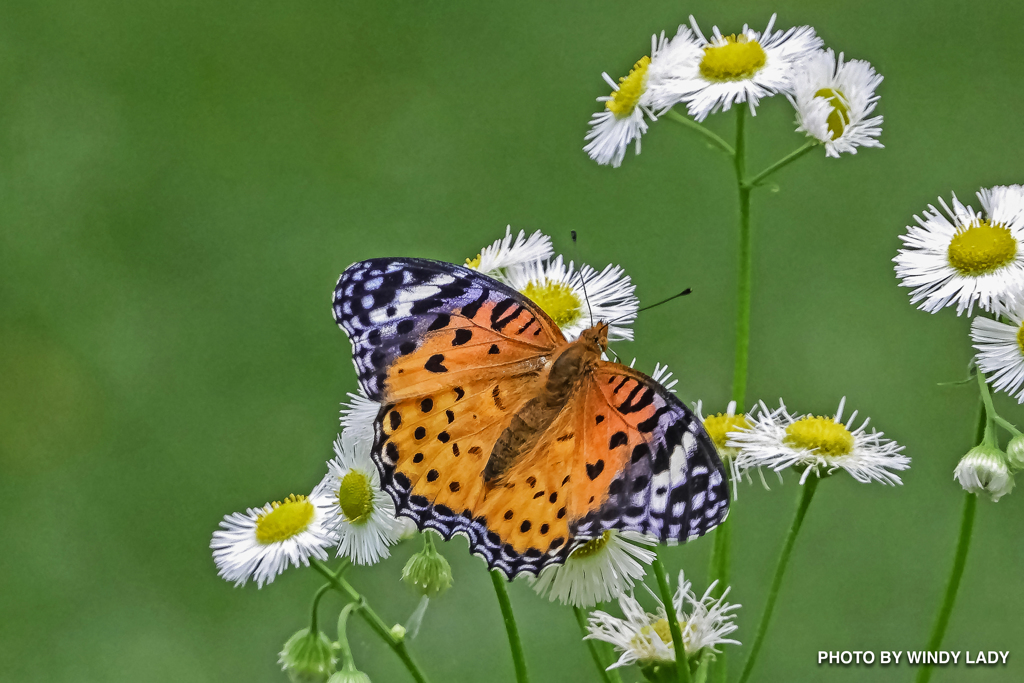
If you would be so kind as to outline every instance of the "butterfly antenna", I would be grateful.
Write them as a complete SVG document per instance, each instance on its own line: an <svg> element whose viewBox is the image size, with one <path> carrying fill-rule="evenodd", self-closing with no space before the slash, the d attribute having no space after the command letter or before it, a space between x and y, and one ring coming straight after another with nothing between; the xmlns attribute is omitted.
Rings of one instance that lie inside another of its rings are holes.
<svg viewBox="0 0 1024 683"><path fill-rule="evenodd" d="M595 325L592 308L590 304L585 285L585 280L582 269L582 263L580 263L577 273L580 278L580 282L584 295L590 317L591 327ZM575 250L578 256L577 234L575 230L571 230L571 237Z"/></svg>
<svg viewBox="0 0 1024 683"><path fill-rule="evenodd" d="M636 313L652 309L659 306L681 297L688 295L692 293L692 289L688 287L682 291L674 295L650 305L639 308ZM611 324L618 321L636 314L627 314L609 322Z"/></svg>

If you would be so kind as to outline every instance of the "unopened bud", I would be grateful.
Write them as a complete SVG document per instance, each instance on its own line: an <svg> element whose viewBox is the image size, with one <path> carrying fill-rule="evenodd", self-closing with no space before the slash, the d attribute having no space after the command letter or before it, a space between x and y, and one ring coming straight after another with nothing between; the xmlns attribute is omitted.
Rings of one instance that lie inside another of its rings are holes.
<svg viewBox="0 0 1024 683"><path fill-rule="evenodd" d="M279 662L292 683L324 683L335 669L336 659L332 642L321 632L311 633L308 628L299 631L289 638L279 656Z"/></svg>

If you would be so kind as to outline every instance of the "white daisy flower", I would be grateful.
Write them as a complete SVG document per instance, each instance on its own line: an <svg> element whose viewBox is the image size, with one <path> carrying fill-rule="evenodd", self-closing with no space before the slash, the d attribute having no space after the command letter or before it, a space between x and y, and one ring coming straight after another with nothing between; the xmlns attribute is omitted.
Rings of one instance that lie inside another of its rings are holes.
<svg viewBox="0 0 1024 683"><path fill-rule="evenodd" d="M697 401L696 412L703 425L705 430L713 442L721 460L730 470L730 479L733 485L733 499L738 498L738 484L745 473L750 481L749 472L742 468L738 457L740 453L739 449L729 445L729 440L734 434L742 432L750 428L753 424L753 417L745 413L736 414L737 401L730 401L727 406L727 410L723 413L710 414L705 418L702 413L703 406L702 401ZM763 485L768 488L760 469L758 469Z"/></svg>
<svg viewBox="0 0 1024 683"><path fill-rule="evenodd" d="M856 428L852 428L858 412L853 412L844 425L842 418L845 402L844 396L834 417L790 414L780 402L780 410L770 411L763 406L748 430L730 433L726 444L741 451L737 458L740 468L767 467L777 472L790 467L804 467L800 482L804 483L812 471L820 477L819 468L824 468L827 475L839 469L846 470L857 482L866 483L873 481L894 485L903 483L894 472L909 469L910 458L901 454L904 448L875 430L867 431L868 419Z"/></svg>
<svg viewBox="0 0 1024 683"><path fill-rule="evenodd" d="M746 24L738 35L723 36L716 25L709 40L701 31L692 15L690 20L695 36L696 52L676 69L674 76L662 85L663 96L670 99L672 91L687 104L689 114L699 121L719 110L729 110L734 103L748 103L751 114L755 114L759 99L778 93L791 91L794 67L800 60L821 47L822 41L809 26L797 27L782 31L771 32L777 15L773 14L764 32L759 33L750 29Z"/></svg>
<svg viewBox="0 0 1024 683"><path fill-rule="evenodd" d="M394 502L381 488L379 474L370 456L372 442L359 439L347 429L334 443L336 456L328 462L329 471L317 488L321 507L326 517L326 525L336 533L338 544L337 555L350 558L355 564L370 565L390 556L388 547L398 542L404 527L396 517Z"/></svg>
<svg viewBox="0 0 1024 683"><path fill-rule="evenodd" d="M669 370L668 366L656 362L655 369L651 376L651 378L660 383L664 388L673 393L674 393L679 380L673 377L673 372ZM633 367L632 362L630 367ZM635 358L633 362L635 363Z"/></svg>
<svg viewBox="0 0 1024 683"><path fill-rule="evenodd" d="M882 116L867 118L874 109L879 98L874 92L883 79L868 62L861 60L845 61L841 52L837 60L834 51L828 50L813 52L797 64L793 81L793 94L787 96L797 112L797 130L824 143L826 156L838 158L841 152L856 154L858 147L883 147L877 139L881 132Z"/></svg>
<svg viewBox="0 0 1024 683"><path fill-rule="evenodd" d="M595 612L589 617L587 638L600 640L610 643L621 653L619 658L609 669L636 663L642 666L655 663L675 661L674 648L664 606L658 599L658 608L655 614L648 613L632 595L623 595L618 600L624 618L615 617L602 611ZM680 571L678 588L673 598L673 604L680 627L684 648L688 657L695 655L705 648L717 654L719 645L741 643L725 637L737 630L734 611L741 606L725 602L730 589L726 589L720 598L713 598L713 591L718 582L712 583L701 599L697 599L684 575Z"/></svg>
<svg viewBox="0 0 1024 683"><path fill-rule="evenodd" d="M1013 307L1004 314L1009 324L981 316L975 317L972 322L971 335L974 347L977 351L977 364L995 389L1015 396L1019 403L1024 403L1024 321L1024 302L1016 302Z"/></svg>
<svg viewBox="0 0 1024 683"><path fill-rule="evenodd" d="M261 508L250 508L246 512L227 515L220 524L221 528L213 533L211 545L219 576L240 586L252 578L260 589L290 566L308 566L310 556L325 561L328 555L325 549L338 541L327 525L318 492L314 491L309 497L292 495L280 502L269 503Z"/></svg>
<svg viewBox="0 0 1024 683"><path fill-rule="evenodd" d="M940 203L949 218L930 205L922 217L914 216L917 226L908 226L906 235L901 235L904 247L893 260L902 286L911 287L911 303L921 302L919 308L932 313L955 303L958 316L965 311L970 315L975 304L987 311L1000 314L1009 308L1024 286L1024 193L1019 186L1001 186L977 192L984 214L962 204L954 195L952 209L940 198Z"/></svg>
<svg viewBox="0 0 1024 683"><path fill-rule="evenodd" d="M979 495L986 494L995 502L1014 488L1014 478L1009 469L1006 455L996 447L983 444L971 449L960 461L954 471L954 477L966 491Z"/></svg>
<svg viewBox="0 0 1024 683"><path fill-rule="evenodd" d="M606 73L601 74L612 90L611 95L597 98L605 107L594 115L588 124L592 127L585 137L588 142L584 149L592 159L603 165L620 166L629 145L635 141L635 154L641 152L641 137L648 129L647 119L656 120L658 112L668 109L680 101L679 95L661 87L665 82L670 81L680 65L692 60L698 49L688 28L680 25L677 35L669 40L664 34L652 36L651 57L645 56L635 63L627 76L620 77L618 84Z"/></svg>
<svg viewBox="0 0 1024 683"><path fill-rule="evenodd" d="M381 404L366 397L361 394L347 392L348 401L341 404L341 425L344 431L351 434L352 438L359 440L372 442L375 435L374 426L381 408Z"/></svg>
<svg viewBox="0 0 1024 683"><path fill-rule="evenodd" d="M634 532L617 532L610 529L597 538L586 542L572 552L563 565L551 565L544 569L536 579L530 579L530 583L538 594L551 600L579 607L591 607L600 602L607 601L622 595L633 587L634 583L645 575L644 564L650 564L656 556L654 552L638 544L653 545L654 541Z"/></svg>
<svg viewBox="0 0 1024 683"><path fill-rule="evenodd" d="M639 308L639 301L634 295L635 287L620 267L609 265L599 272L586 265L575 271L573 262L565 263L560 255L549 261L527 263L511 267L506 272L509 284L541 307L561 329L567 339L573 340L584 330L603 320L610 325L608 337L610 341L632 339L634 331L629 327L635 319Z"/></svg>
<svg viewBox="0 0 1024 683"><path fill-rule="evenodd" d="M505 282L504 272L508 267L547 259L554 253L550 237L538 231L527 237L525 231L521 230L513 241L511 227L507 226L505 236L481 250L476 258L466 260L466 265L470 268Z"/></svg>

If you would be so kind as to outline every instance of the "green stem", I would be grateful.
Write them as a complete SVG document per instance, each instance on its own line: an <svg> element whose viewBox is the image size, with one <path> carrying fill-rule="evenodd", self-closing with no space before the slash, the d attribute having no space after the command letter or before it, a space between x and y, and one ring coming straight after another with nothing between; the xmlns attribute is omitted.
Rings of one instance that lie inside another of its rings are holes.
<svg viewBox="0 0 1024 683"><path fill-rule="evenodd" d="M676 662L677 679L678 683L690 683L691 679L689 665L675 607L666 569L661 559L660 555L656 555L652 564L652 568L656 576L672 639Z"/></svg>
<svg viewBox="0 0 1024 683"><path fill-rule="evenodd" d="M998 447L995 431L995 420L997 416L988 387L984 373L978 368L976 368L976 374L979 386L979 391L982 402L982 416L979 423L979 431L981 431L983 422L983 430L980 443L990 446Z"/></svg>
<svg viewBox="0 0 1024 683"><path fill-rule="evenodd" d="M710 650L706 650L702 656L696 672L695 674L693 683L705 683L707 679L711 658Z"/></svg>
<svg viewBox="0 0 1024 683"><path fill-rule="evenodd" d="M508 637L518 683L528 683L529 679L526 666L525 658L517 626L506 587L506 579L500 570L491 570L490 575L499 603Z"/></svg>
<svg viewBox="0 0 1024 683"><path fill-rule="evenodd" d="M805 143L805 144L779 160L745 183L748 188L752 188L760 185L763 181L776 172L786 166L795 161L819 145L817 141L812 140Z"/></svg>
<svg viewBox="0 0 1024 683"><path fill-rule="evenodd" d="M802 488L802 495L793 521L784 544L769 591L767 602L756 632L754 642L739 679L739 683L745 683L749 678L764 640L793 547L814 494L819 482L819 477L811 472Z"/></svg>
<svg viewBox="0 0 1024 683"><path fill-rule="evenodd" d="M585 611L582 608L574 606L573 608L576 619L580 629L603 683L621 683L618 672L614 670L608 671L602 657L598 647L598 641L586 638L589 633L587 627Z"/></svg>
<svg viewBox="0 0 1024 683"><path fill-rule="evenodd" d="M685 126L695 131L703 136L710 142L728 155L733 156L736 150L719 136L699 123L685 115L681 114L673 109L662 115Z"/></svg>
<svg viewBox="0 0 1024 683"><path fill-rule="evenodd" d="M962 577L971 540L977 501L977 496L969 492L965 492L964 502L959 535L951 573L948 581L945 595L936 618L927 648L932 651L938 650L942 642L955 602ZM989 428L984 401L977 425L975 443L982 443ZM932 665L925 664L918 671L915 683L927 683L931 676Z"/></svg>
<svg viewBox="0 0 1024 683"><path fill-rule="evenodd" d="M745 400L748 364L752 260L750 226L750 195L751 189L744 181L746 172L745 149L745 106L737 106L736 133L736 148L734 158L735 173L739 194L739 226L740 232L735 351L732 398L737 402L737 413L745 411Z"/></svg>
<svg viewBox="0 0 1024 683"><path fill-rule="evenodd" d="M337 627L337 644L340 656L339 658L342 662L342 670L347 671L355 671L356 669L352 652L348 642L347 631L347 621L352 611L359 610L362 606L362 602L349 602L341 611L338 618Z"/></svg>
<svg viewBox="0 0 1024 683"><path fill-rule="evenodd" d="M406 647L405 642L392 636L389 628L381 618L370 607L363 596L356 591L344 578L334 573L321 561L315 558L310 558L310 565L324 576L333 588L353 601L361 604L360 614L368 624L377 634L395 653L401 660L413 678L418 683L427 683L427 678L412 658Z"/></svg>
<svg viewBox="0 0 1024 683"><path fill-rule="evenodd" d="M720 581L714 589L714 596L721 596L728 583L730 568L730 548L732 517L731 515L715 529L713 535L713 544L709 572L712 581L716 580ZM716 683L724 683L727 679L727 664L726 653L722 652L717 658L712 669L712 680ZM702 664L706 670L707 665Z"/></svg>
<svg viewBox="0 0 1024 683"><path fill-rule="evenodd" d="M310 633L318 633L318 609L321 598L332 587L330 583L327 583L320 587L314 596L312 603L311 614L311 620Z"/></svg>

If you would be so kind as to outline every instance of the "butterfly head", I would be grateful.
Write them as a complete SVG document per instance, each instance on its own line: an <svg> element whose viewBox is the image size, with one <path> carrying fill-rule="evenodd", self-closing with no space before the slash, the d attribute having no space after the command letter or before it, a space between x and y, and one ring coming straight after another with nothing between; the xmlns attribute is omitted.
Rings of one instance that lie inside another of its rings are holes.
<svg viewBox="0 0 1024 683"><path fill-rule="evenodd" d="M583 331L579 336L578 341L599 356L608 349L608 337L609 325L604 322L598 322L596 325Z"/></svg>

